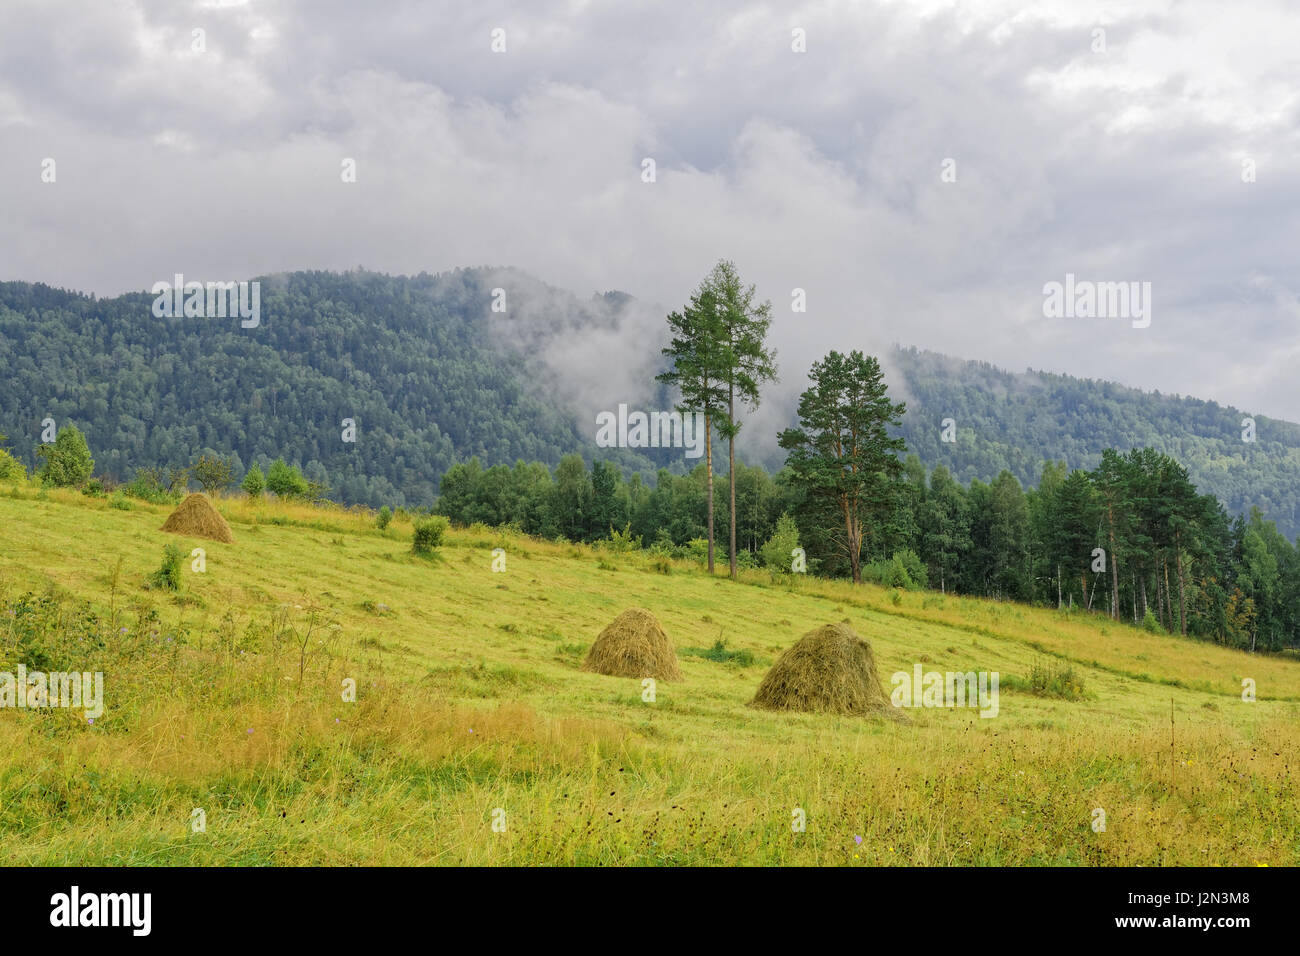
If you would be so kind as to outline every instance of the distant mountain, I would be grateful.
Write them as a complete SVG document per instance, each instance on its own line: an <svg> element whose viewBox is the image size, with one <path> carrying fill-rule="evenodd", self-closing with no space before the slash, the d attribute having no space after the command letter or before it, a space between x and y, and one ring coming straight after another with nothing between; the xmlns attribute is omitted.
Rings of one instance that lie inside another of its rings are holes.
<svg viewBox="0 0 1300 956"><path fill-rule="evenodd" d="M581 298L512 269L483 269L402 278L367 272L302 272L261 278L261 322L244 329L237 318L158 318L149 293L104 299L22 282L0 283L0 427L16 456L33 465L44 418L74 422L86 433L100 473L125 480L140 466L189 463L203 451L236 455L238 470L282 456L347 502L419 505L431 502L439 477L451 464L477 454L487 465L526 459L554 464L567 452L597 455L649 476L661 465L678 472L693 464L678 451L597 450L593 413L640 394L651 408L666 408L671 399L653 383L665 330L661 313L618 291ZM1213 493L1234 513L1258 507L1291 539L1300 533L1300 425L1255 416L1257 441L1242 442L1242 412L1207 402L1041 372L1015 373L912 349L897 349L884 359L893 393L909 403L901 434L928 467L944 463L960 481L991 480L1005 467L1026 485L1034 485L1047 458L1091 468L1104 448L1154 447L1184 462L1199 489ZM342 420L356 420L357 442L344 442ZM943 419L954 419L956 442L942 441Z"/></svg>
<svg viewBox="0 0 1300 956"><path fill-rule="evenodd" d="M1112 383L1041 372L1010 373L985 363L964 361L914 349L894 349L889 364L897 380L890 385L908 404L901 435L929 468L944 463L962 484L976 478L987 482L1007 468L1024 484L1036 484L1045 460L1065 460L1071 468L1095 466L1103 449L1156 448L1184 464L1199 490L1217 496L1231 512L1244 513L1256 506L1292 540L1300 533L1300 425L1255 415L1255 442L1242 441L1244 412L1209 401L1137 390ZM953 419L956 442L943 442L943 419Z"/></svg>
<svg viewBox="0 0 1300 956"><path fill-rule="evenodd" d="M44 419L75 423L86 433L99 473L125 481L140 466L188 464L203 451L236 455L238 470L282 456L349 503L431 504L439 477L451 464L477 454L487 463L539 460L554 463L565 453L591 446L590 436L579 436L576 419L515 350L503 347L489 320L499 270L459 270L435 276L393 277L369 273L302 272L260 279L260 325L245 329L238 318L160 318L153 315L154 295L141 293L103 299L27 283L0 282L0 431L9 435L11 451L32 466ZM557 292L553 307L573 314L616 309L621 302L598 297L589 305ZM648 457L623 450L611 456L627 467L653 473L656 464ZM357 441L344 442L344 418L356 421Z"/></svg>

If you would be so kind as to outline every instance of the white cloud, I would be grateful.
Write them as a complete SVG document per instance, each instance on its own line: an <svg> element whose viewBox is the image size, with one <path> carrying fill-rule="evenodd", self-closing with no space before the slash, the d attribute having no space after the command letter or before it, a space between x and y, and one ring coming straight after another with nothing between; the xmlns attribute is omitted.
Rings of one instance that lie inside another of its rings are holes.
<svg viewBox="0 0 1300 956"><path fill-rule="evenodd" d="M809 3L790 10L758 2L726 15L683 3L409 5L53 2L13 4L0 45L0 187L7 225L0 233L0 277L39 280L105 294L143 288L176 272L229 278L296 268L367 268L410 273L481 264L512 265L581 294L618 287L657 307L676 308L719 256L731 257L773 302L785 390L802 388L807 365L830 347L882 348L895 340L1019 369L1031 366L1197 395L1300 421L1300 392L1294 385L1296 276L1290 251L1300 174L1291 15L1284 2L1253 4L1250 13L1206 3ZM1042 319L1041 286L1069 272L1091 279L1152 281L1156 316L1146 331L1098 321ZM40 159L59 160L58 185L40 183ZM507 28L509 53L490 52L489 30ZM790 313L790 290L807 289L809 313ZM790 51L791 26L807 29L808 53ZM358 161L358 183L339 181L344 157ZM644 156L657 159L658 182L640 182ZM1242 157L1258 161L1258 182L1241 182ZM1107 53L1090 51L1094 26L1107 29ZM206 29L206 53L191 52L191 29ZM956 159L957 183L939 180L944 158Z"/></svg>

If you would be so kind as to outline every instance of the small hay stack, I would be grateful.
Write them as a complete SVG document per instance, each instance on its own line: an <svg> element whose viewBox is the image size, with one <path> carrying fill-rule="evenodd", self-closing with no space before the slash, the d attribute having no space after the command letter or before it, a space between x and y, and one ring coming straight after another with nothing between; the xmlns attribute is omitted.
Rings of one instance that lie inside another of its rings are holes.
<svg viewBox="0 0 1300 956"><path fill-rule="evenodd" d="M672 642L654 615L648 611L640 608L628 608L603 629L590 648L582 670L608 675L638 678L652 677L664 681L680 680L681 676Z"/></svg>
<svg viewBox="0 0 1300 956"><path fill-rule="evenodd" d="M202 537L226 543L234 543L234 537L228 524L206 496L201 493L193 493L186 497L182 502L169 516L162 527L163 531L194 537Z"/></svg>
<svg viewBox="0 0 1300 956"><path fill-rule="evenodd" d="M897 716L879 677L872 648L866 640L856 634L846 620L841 623L824 625L808 632L793 646L784 652L763 679L750 706L773 710L859 715Z"/></svg>

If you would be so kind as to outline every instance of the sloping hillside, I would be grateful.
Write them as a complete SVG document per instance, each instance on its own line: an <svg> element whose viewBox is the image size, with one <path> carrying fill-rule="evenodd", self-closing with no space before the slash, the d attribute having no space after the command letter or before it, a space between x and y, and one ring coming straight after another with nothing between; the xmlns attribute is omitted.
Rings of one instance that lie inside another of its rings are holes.
<svg viewBox="0 0 1300 956"><path fill-rule="evenodd" d="M105 714L90 725L79 712L0 709L0 846L10 863L177 863L1086 864L1300 864L1300 810L1291 763L1300 740L1300 662L1149 634L1107 621L1013 605L750 572L734 583L685 563L535 541L478 528L454 532L432 560L410 554L411 525L400 515L383 531L368 512L222 500L236 543L222 544L161 533L167 509L132 502L128 511L80 495L20 485L0 490L0 632L7 671L21 660L105 673ZM1002 684L996 718L972 708L909 708L903 721L771 713L746 707L767 667L807 629L846 618L874 644L886 688L894 671L999 671ZM618 611L635 604L653 610L676 643L685 679L658 685L654 702L644 701L641 682L580 671L586 648ZM1083 694L1064 700L1034 693L1032 671L1070 667ZM145 587L170 541L185 552L181 592ZM1243 678L1254 680L1259 700L1242 701ZM205 572L194 572L189 554L205 549ZM493 572L493 548L505 549L505 572ZM357 702L343 701L347 678L357 681ZM806 814L806 833L791 829L796 809Z"/></svg>

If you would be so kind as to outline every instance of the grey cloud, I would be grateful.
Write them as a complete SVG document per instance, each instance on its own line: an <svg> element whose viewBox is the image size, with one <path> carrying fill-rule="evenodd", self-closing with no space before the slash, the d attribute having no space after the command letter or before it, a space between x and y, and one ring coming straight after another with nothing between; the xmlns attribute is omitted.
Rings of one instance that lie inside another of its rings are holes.
<svg viewBox="0 0 1300 956"><path fill-rule="evenodd" d="M1213 399L1300 421L1294 376L1297 276L1291 249L1300 184L1294 61L1285 42L1286 4L1261 4L1232 21L1211 3L1139 4L1112 23L1084 4L814 4L792 10L757 2L714 13L686 3L273 4L53 3L9 3L0 44L0 275L110 294L143 288L174 273L233 278L297 268L366 268L412 273L488 263L515 266L561 289L624 289L639 303L612 331L577 350L542 349L582 402L608 401L604 354L632 361L639 336L683 300L717 258L728 256L773 304L783 380L768 404L792 401L811 362L831 347L881 349L896 341L1021 369L1032 366ZM1156 316L1145 331L1099 320L1044 320L1041 287L1069 271L1087 279L1152 281ZM489 30L506 27L509 53L490 53ZM44 156L59 161L57 185L38 181ZM1090 30L1106 24L1108 53L1092 54ZM791 27L808 30L808 54L790 52ZM1258 183L1240 182L1241 157L1258 159ZM358 160L357 184L339 182L342 158ZM807 290L808 314L789 311L792 288ZM206 29L208 53L190 52L190 29ZM642 157L657 159L658 182L640 182ZM958 182L940 182L940 162L957 160Z"/></svg>

